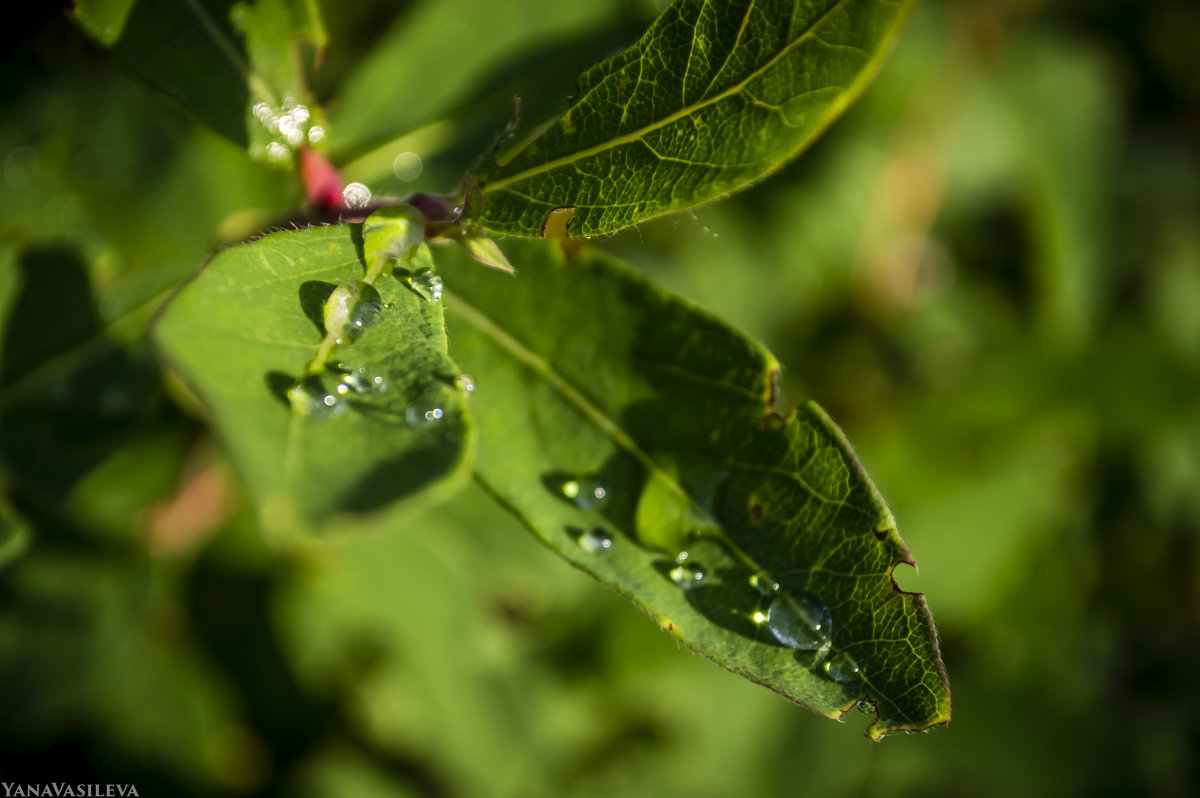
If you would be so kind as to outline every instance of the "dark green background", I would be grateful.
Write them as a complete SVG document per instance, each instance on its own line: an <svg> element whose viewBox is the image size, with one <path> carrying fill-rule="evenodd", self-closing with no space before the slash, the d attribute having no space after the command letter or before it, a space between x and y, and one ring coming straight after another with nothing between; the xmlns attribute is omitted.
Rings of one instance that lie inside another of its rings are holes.
<svg viewBox="0 0 1200 798"><path fill-rule="evenodd" d="M453 796L833 796L1190 795L1200 789L1200 401L1200 14L1192 2L924 1L874 87L807 155L765 183L729 201L646 225L599 244L762 340L785 365L785 399L815 398L839 421L893 510L922 571L897 574L902 586L928 594L954 693L950 727L875 744L863 739L866 717L835 725L686 653L623 601L546 551L475 489L392 534L297 550L269 550L254 527L252 511L184 391L158 371L143 328L162 296L222 245L287 214L301 199L292 176L256 163L113 66L51 5L38 22L7 30L0 72L0 476L5 498L0 560L27 538L27 550L0 568L0 781L135 782L142 795ZM578 68L637 36L653 5L611 2L574 29L567 22L537 38L487 30L520 45L472 73L454 51L473 46L470 24L420 54L427 66L394 136L448 113L460 121L415 183L401 184L368 157L347 170L379 191L449 188L507 120L508 99L519 84L532 119L562 101ZM396 74L355 65L387 29L420 19L423 3L357 3L325 11L334 51L315 83L330 99L343 78L368 98ZM375 121L346 112L344 156L366 153Z"/></svg>

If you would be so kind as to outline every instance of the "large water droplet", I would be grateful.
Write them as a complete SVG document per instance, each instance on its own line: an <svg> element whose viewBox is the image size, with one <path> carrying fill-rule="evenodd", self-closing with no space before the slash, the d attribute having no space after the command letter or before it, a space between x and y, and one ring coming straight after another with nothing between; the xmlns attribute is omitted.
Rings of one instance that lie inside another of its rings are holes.
<svg viewBox="0 0 1200 798"><path fill-rule="evenodd" d="M326 302L324 310L324 323L327 333L333 335L338 344L351 343L361 337L362 333L375 322L383 307L380 294L373 286L361 281L342 283L332 293Z"/></svg>
<svg viewBox="0 0 1200 798"><path fill-rule="evenodd" d="M782 593L771 602L767 614L768 627L777 640L785 645L798 650L813 651L827 648L831 641L832 618L828 607L814 595L806 591L795 594Z"/></svg>
<svg viewBox="0 0 1200 798"><path fill-rule="evenodd" d="M845 652L836 652L823 664L822 668L827 676L834 681L843 684L856 681L861 678L860 673L860 668L852 656Z"/></svg>
<svg viewBox="0 0 1200 798"><path fill-rule="evenodd" d="M347 185L343 191L343 201L346 207L350 209L360 209L365 207L369 204L372 195L370 189L362 183L355 182Z"/></svg>
<svg viewBox="0 0 1200 798"><path fill-rule="evenodd" d="M587 478L566 481L562 486L563 495L581 509L593 509L600 508L608 502L608 488L598 480Z"/></svg>
<svg viewBox="0 0 1200 798"><path fill-rule="evenodd" d="M429 301L436 302L440 300L443 289L443 281L433 270L426 267L418 269L410 275L410 283L416 291Z"/></svg>
<svg viewBox="0 0 1200 798"><path fill-rule="evenodd" d="M294 411L302 415L317 418L326 417L342 409L341 396L337 391L328 389L318 376L309 376L293 384L288 391L289 402Z"/></svg>
<svg viewBox="0 0 1200 798"><path fill-rule="evenodd" d="M695 563L684 564L682 562L669 572L669 577L676 585L685 590L693 589L700 586L707 578L707 572L699 565Z"/></svg>
<svg viewBox="0 0 1200 798"><path fill-rule="evenodd" d="M597 527L587 531L580 535L578 541L581 547L586 551L593 554L602 554L607 553L613 549L614 541L612 534L605 529Z"/></svg>

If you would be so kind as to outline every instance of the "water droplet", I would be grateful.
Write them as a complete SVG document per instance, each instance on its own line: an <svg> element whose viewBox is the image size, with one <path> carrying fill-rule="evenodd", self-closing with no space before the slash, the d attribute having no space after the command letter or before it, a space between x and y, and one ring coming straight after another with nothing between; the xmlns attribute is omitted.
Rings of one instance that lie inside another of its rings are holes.
<svg viewBox="0 0 1200 798"><path fill-rule="evenodd" d="M268 104L264 102L258 102L252 108L252 112L259 120L265 124L274 114L274 109Z"/></svg>
<svg viewBox="0 0 1200 798"><path fill-rule="evenodd" d="M780 643L795 649L809 651L820 650L829 646L832 626L832 618L828 607L810 592L804 591L796 594L781 593L770 604L767 615L768 628Z"/></svg>
<svg viewBox="0 0 1200 798"><path fill-rule="evenodd" d="M291 156L291 149L286 145L280 142L273 141L266 146L266 153L269 160L276 163L288 160Z"/></svg>
<svg viewBox="0 0 1200 798"><path fill-rule="evenodd" d="M372 195L370 189L362 183L355 182L349 184L344 188L343 195L343 200L346 207L350 209L360 209L365 207L369 204Z"/></svg>
<svg viewBox="0 0 1200 798"><path fill-rule="evenodd" d="M608 488L602 483L596 480L586 479L571 480L564 483L562 487L563 495L581 509L594 509L602 507L608 501Z"/></svg>
<svg viewBox="0 0 1200 798"><path fill-rule="evenodd" d="M860 678L860 668L852 656L845 652L839 652L834 654L823 664L822 668L827 676L833 681L843 684L856 681Z"/></svg>
<svg viewBox="0 0 1200 798"><path fill-rule="evenodd" d="M445 417L444 400L439 394L430 391L420 395L409 404L405 412L405 418L411 428L420 428L439 421Z"/></svg>
<svg viewBox="0 0 1200 798"><path fill-rule="evenodd" d="M707 578L707 572L700 566L696 564L684 565L686 564L679 564L669 572L669 577L676 585L685 590L693 589L700 586Z"/></svg>
<svg viewBox="0 0 1200 798"><path fill-rule="evenodd" d="M870 698L865 698L858 701L855 706L858 711L869 715L873 715L877 713L877 708L874 702Z"/></svg>
<svg viewBox="0 0 1200 798"><path fill-rule="evenodd" d="M324 324L327 334L333 335L337 343L342 344L355 342L375 322L382 310L382 300L378 290L366 282L356 281L341 284L331 294L324 307Z"/></svg>
<svg viewBox="0 0 1200 798"><path fill-rule="evenodd" d="M381 394L387 389L387 378L382 374L373 372L363 365L348 370L343 373L341 386L344 386L358 394Z"/></svg>
<svg viewBox="0 0 1200 798"><path fill-rule="evenodd" d="M415 270L409 278L411 285L418 293L429 301L436 302L440 300L443 288L442 279L432 269L426 267Z"/></svg>
<svg viewBox="0 0 1200 798"><path fill-rule="evenodd" d="M465 393L472 394L476 388L476 384L472 376L464 373L457 378L456 383Z"/></svg>
<svg viewBox="0 0 1200 798"><path fill-rule="evenodd" d="M753 574L749 580L750 584L760 595L767 596L774 596L780 591L780 585L769 576L765 574Z"/></svg>
<svg viewBox="0 0 1200 798"><path fill-rule="evenodd" d="M768 618L767 614L761 611L756 611L750 615L752 622L758 625L761 625L767 622Z"/></svg>
<svg viewBox="0 0 1200 798"><path fill-rule="evenodd" d="M613 549L614 541L612 534L605 529L597 527L587 531L580 535L578 541L581 547L586 551L593 554L602 554L607 553Z"/></svg>
<svg viewBox="0 0 1200 798"><path fill-rule="evenodd" d="M309 376L295 383L288 391L289 402L294 411L302 415L317 418L330 415L342 408L341 398L337 392L329 390L317 376Z"/></svg>
<svg viewBox="0 0 1200 798"><path fill-rule="evenodd" d="M423 169L423 161L416 152L402 152L394 158L392 166L395 177L400 181L409 182L416 180L420 175Z"/></svg>
<svg viewBox="0 0 1200 798"><path fill-rule="evenodd" d="M322 126L312 126L308 132L308 139L310 144L316 144L323 140L325 132Z"/></svg>

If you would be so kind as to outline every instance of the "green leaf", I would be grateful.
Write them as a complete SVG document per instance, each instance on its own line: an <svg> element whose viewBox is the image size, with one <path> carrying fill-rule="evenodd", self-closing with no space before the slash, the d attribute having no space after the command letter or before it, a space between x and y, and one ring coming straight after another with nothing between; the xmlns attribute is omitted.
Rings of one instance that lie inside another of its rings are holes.
<svg viewBox="0 0 1200 798"><path fill-rule="evenodd" d="M478 268L456 249L439 250L455 356L476 378L471 412L481 435L476 475L553 550L630 599L686 644L724 667L828 716L838 716L861 699L872 701L879 711L870 736L929 727L949 720L949 696L932 622L922 596L898 591L890 575L895 565L913 562L886 507L835 424L815 405L805 405L784 419L770 412L775 361L760 345L651 284L612 258L589 252L571 262L550 242L514 242L508 251L518 277ZM816 633L817 651L788 647L771 630L793 639L807 628L794 622L805 615L819 622L823 604L833 620Z"/></svg>
<svg viewBox="0 0 1200 798"><path fill-rule="evenodd" d="M427 246L420 244L409 263L369 284L365 282L359 226L335 226L277 233L221 252L167 307L153 330L161 351L201 400L258 502L266 525L278 531L323 522L343 526L381 513L386 522L406 498L437 499L452 491L469 466L473 439L455 364L449 359L441 303L427 300L409 282L409 273L433 267ZM339 345L325 335L325 325L336 319L334 335L347 341Z"/></svg>
<svg viewBox="0 0 1200 798"><path fill-rule="evenodd" d="M258 102L281 110L287 101L302 103L307 95L304 79L326 37L313 0L256 0L236 3L225 0L181 0L165 3L154 0L76 0L73 13L77 23L145 82L175 99L193 114L233 141L250 147L252 152L263 157L271 140L286 144L286 135L268 129L263 115L256 117L252 109Z"/></svg>
<svg viewBox="0 0 1200 798"><path fill-rule="evenodd" d="M0 570L17 559L27 550L30 542L30 529L28 524L16 511L4 497L0 495Z"/></svg>
<svg viewBox="0 0 1200 798"><path fill-rule="evenodd" d="M769 174L804 149L862 92L879 67L916 0L821 0L809 3L780 0L677 0L633 46L582 74L574 104L552 126L500 166L479 178L488 203L483 225L496 232L526 236L540 236L549 213L557 207L574 207L569 230L571 236L591 236L615 231L655 216L717 199Z"/></svg>

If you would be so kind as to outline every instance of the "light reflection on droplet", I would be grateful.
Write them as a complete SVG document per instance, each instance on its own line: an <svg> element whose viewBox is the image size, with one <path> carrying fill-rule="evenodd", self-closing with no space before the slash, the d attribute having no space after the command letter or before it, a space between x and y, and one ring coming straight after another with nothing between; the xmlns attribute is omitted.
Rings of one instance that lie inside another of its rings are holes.
<svg viewBox="0 0 1200 798"><path fill-rule="evenodd" d="M343 192L343 200L346 207L350 209L357 209L366 207L371 199L371 192L369 188L361 183L355 182L347 185Z"/></svg>

